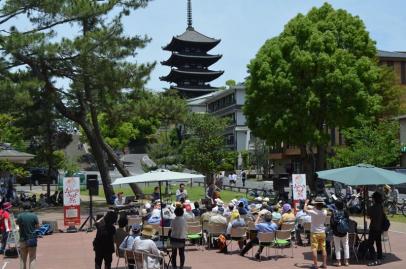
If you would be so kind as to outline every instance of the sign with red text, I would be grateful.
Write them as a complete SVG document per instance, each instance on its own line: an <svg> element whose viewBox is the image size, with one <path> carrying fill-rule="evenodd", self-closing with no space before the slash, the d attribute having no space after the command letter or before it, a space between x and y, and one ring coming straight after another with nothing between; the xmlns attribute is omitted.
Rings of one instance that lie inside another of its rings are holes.
<svg viewBox="0 0 406 269"><path fill-rule="evenodd" d="M71 226L80 225L80 177L65 177L63 180L63 191L64 213L64 226Z"/></svg>
<svg viewBox="0 0 406 269"><path fill-rule="evenodd" d="M306 174L292 174L292 182L293 196L293 200L306 200Z"/></svg>

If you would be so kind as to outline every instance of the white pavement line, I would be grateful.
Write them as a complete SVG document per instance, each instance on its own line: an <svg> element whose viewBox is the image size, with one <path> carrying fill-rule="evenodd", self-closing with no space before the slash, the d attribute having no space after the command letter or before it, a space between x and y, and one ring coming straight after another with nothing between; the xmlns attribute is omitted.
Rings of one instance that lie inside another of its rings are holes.
<svg viewBox="0 0 406 269"><path fill-rule="evenodd" d="M3 266L2 265L2 269L5 269L7 265L9 262L5 262Z"/></svg>
<svg viewBox="0 0 406 269"><path fill-rule="evenodd" d="M388 230L391 232L402 234L406 234L406 232L395 231L393 230Z"/></svg>

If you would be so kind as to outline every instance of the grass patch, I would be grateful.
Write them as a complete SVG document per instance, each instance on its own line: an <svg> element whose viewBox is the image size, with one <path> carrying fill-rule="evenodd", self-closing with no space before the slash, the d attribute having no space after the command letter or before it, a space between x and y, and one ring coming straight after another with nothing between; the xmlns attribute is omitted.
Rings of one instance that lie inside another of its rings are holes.
<svg viewBox="0 0 406 269"><path fill-rule="evenodd" d="M199 200L205 197L205 192L203 186L199 186L195 185L192 187L186 185L186 189L188 193L188 200L194 201ZM221 199L226 203L234 199L244 198L246 197L245 193L235 192L236 191L223 190L221 193ZM125 196L133 196L134 194L129 186L125 185L120 186L114 186L114 190L117 194L117 192L123 192ZM140 184L141 189L143 190L144 194L148 195L153 193L153 188L158 185L152 185ZM178 184L170 184L169 186L170 200L175 201L175 193L179 186ZM104 191L101 186L99 189L99 197L104 197ZM81 190L81 194L88 195L88 190ZM162 192L164 193L165 187L165 183L162 186ZM169 196L162 195L165 199L169 199Z"/></svg>
<svg viewBox="0 0 406 269"><path fill-rule="evenodd" d="M406 223L406 216L400 215L394 215L393 217L389 216L388 217L391 222L393 222Z"/></svg>

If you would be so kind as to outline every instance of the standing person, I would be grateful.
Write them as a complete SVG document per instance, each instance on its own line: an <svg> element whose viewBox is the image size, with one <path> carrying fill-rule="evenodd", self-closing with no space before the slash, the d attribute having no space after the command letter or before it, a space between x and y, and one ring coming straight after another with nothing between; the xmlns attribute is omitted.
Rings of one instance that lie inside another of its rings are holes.
<svg viewBox="0 0 406 269"><path fill-rule="evenodd" d="M325 220L327 216L327 210L323 209L324 205L324 200L320 197L316 197L313 203L315 207L311 210L308 206L309 200L306 200L304 207L304 211L311 216L311 247L313 259L313 264L312 268L318 268L317 261L317 251L320 250L322 251L323 261L321 268L327 268L327 261L326 242L325 225Z"/></svg>
<svg viewBox="0 0 406 269"><path fill-rule="evenodd" d="M158 200L160 200L160 193L159 186L156 186L154 189L154 190L151 196L151 202L153 203L157 201Z"/></svg>
<svg viewBox="0 0 406 269"><path fill-rule="evenodd" d="M95 253L95 269L101 269L103 260L104 260L104 269L111 269L112 255L114 252L114 237L116 230L114 224L117 220L117 216L116 212L108 211L104 218L100 219L100 221L96 223L97 232L93 244L94 249Z"/></svg>
<svg viewBox="0 0 406 269"><path fill-rule="evenodd" d="M234 171L232 175L232 181L234 185L236 185L237 179L237 175L235 171Z"/></svg>
<svg viewBox="0 0 406 269"><path fill-rule="evenodd" d="M341 266L341 245L343 246L344 254L344 260L343 264L348 267L349 263L349 243L348 239L349 223L349 216L348 212L344 208L344 202L338 199L335 203L336 209L333 213L330 220L330 225L332 229L333 233L334 247L335 248L336 260L335 266Z"/></svg>
<svg viewBox="0 0 406 269"><path fill-rule="evenodd" d="M19 233L20 237L19 241L20 247L20 269L35 269L36 258L37 242L35 230L39 227L39 222L37 217L34 213L30 212L31 208L30 202L29 204L28 202L23 204L24 212L20 213L16 219L16 223L19 227ZM27 259L29 255L29 263L27 267Z"/></svg>
<svg viewBox="0 0 406 269"><path fill-rule="evenodd" d="M245 187L246 178L247 176L245 171L243 170L241 174L241 176L243 187Z"/></svg>
<svg viewBox="0 0 406 269"><path fill-rule="evenodd" d="M382 204L383 198L380 192L377 191L372 194L373 204L367 211L367 215L370 219L369 231L368 240L368 249L372 260L368 264L368 266L373 266L382 264L382 244L381 239L383 230L382 227L385 217L386 217L384 211ZM375 252L374 244L375 242L377 250Z"/></svg>
<svg viewBox="0 0 406 269"><path fill-rule="evenodd" d="M116 247L119 247L123 241L128 235L128 233L126 229L128 224L128 219L126 215L124 214L122 214L119 218L118 223L119 227L116 231L115 235L114 236L114 240ZM122 255L124 258L124 254L121 250L120 255Z"/></svg>
<svg viewBox="0 0 406 269"><path fill-rule="evenodd" d="M176 268L176 261L178 249L179 249L180 265L180 269L184 269L185 257L185 241L187 234L187 224L185 218L183 217L184 211L181 207L177 207L174 212L176 216L174 220L172 221L171 225L171 229L170 238L172 249L172 268Z"/></svg>
<svg viewBox="0 0 406 269"><path fill-rule="evenodd" d="M176 201L180 201L183 197L184 200L186 200L188 195L186 188L185 190L185 184L181 183L178 190L176 190Z"/></svg>
<svg viewBox="0 0 406 269"><path fill-rule="evenodd" d="M3 207L4 208L0 209L0 231L2 235L1 243L0 254L3 254L5 250L8 237L9 233L10 233L11 229L10 212L8 211L12 208L12 204L9 202L3 203Z"/></svg>

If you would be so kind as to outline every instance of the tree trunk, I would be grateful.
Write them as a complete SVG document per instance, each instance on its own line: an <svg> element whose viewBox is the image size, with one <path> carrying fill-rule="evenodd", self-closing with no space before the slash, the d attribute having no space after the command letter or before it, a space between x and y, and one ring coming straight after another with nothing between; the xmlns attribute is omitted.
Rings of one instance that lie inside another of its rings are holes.
<svg viewBox="0 0 406 269"><path fill-rule="evenodd" d="M106 159L104 157L104 153L103 149L101 145L97 139L95 134L93 130L86 123L82 123L81 125L87 137L92 150L92 153L96 161L101 178L105 195L106 202L109 203L111 202L111 198L113 194L113 188L111 184L111 179Z"/></svg>

